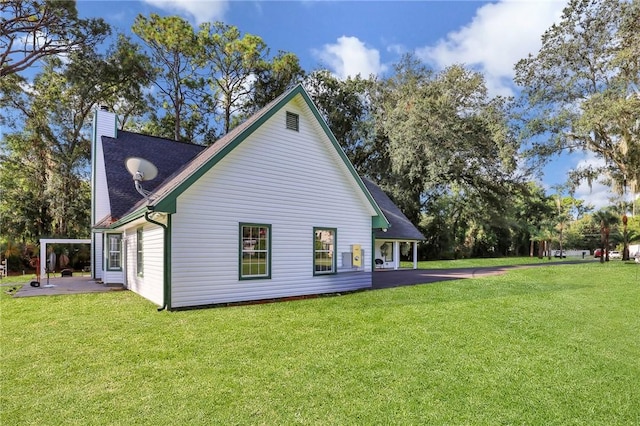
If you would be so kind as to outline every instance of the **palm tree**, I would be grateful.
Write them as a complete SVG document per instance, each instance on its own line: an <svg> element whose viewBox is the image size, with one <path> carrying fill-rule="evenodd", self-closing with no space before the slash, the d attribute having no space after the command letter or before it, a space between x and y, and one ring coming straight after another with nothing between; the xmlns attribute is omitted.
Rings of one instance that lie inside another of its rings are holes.
<svg viewBox="0 0 640 426"><path fill-rule="evenodd" d="M618 223L619 217L610 209L604 209L594 213L593 217L594 221L600 225L601 243L602 254L600 257L600 262L602 263L609 260L609 240L612 226Z"/></svg>
<svg viewBox="0 0 640 426"><path fill-rule="evenodd" d="M531 235L531 241L538 242L538 258L543 259L546 254L550 260L551 258L551 241L553 238L553 224L549 221L543 221L535 231Z"/></svg>
<svg viewBox="0 0 640 426"><path fill-rule="evenodd" d="M610 235L610 240L611 244L616 245L622 244L623 248L622 255L622 260L630 260L630 252L629 248L630 242L640 239L640 234L633 229L629 230L623 228L623 232L617 231L612 231Z"/></svg>
<svg viewBox="0 0 640 426"><path fill-rule="evenodd" d="M623 247L622 260L625 261L629 260L629 238L627 226L628 220L626 213L622 216L623 230Z"/></svg>

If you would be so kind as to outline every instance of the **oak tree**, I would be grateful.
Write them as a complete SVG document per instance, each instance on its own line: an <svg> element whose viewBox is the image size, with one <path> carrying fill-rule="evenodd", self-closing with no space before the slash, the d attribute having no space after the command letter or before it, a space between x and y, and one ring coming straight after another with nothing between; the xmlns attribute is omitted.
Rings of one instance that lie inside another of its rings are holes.
<svg viewBox="0 0 640 426"><path fill-rule="evenodd" d="M636 192L640 179L640 128L638 117L640 110L640 36L640 2L617 0L571 0L558 23L550 27L542 36L542 47L537 53L519 61L516 65L516 83L522 87L521 106L525 122L523 135L529 146L529 151L536 159L544 161L552 155L565 151L588 150L604 161L605 166L579 170L572 175L575 184L581 178L593 180L603 175L620 190L630 184Z"/></svg>
<svg viewBox="0 0 640 426"><path fill-rule="evenodd" d="M75 0L3 0L0 6L0 14L2 18L0 22L0 78L25 70L41 59L51 56L68 54L83 46L92 45L101 40L109 33L109 26L101 19L80 19L77 13Z"/></svg>

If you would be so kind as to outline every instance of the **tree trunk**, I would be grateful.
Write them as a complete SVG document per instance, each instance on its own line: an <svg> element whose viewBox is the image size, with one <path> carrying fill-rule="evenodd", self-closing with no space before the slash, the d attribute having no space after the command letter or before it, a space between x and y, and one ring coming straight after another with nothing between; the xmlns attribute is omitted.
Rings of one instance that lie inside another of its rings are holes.
<svg viewBox="0 0 640 426"><path fill-rule="evenodd" d="M627 219L626 214L623 218L623 240L624 246L622 256L622 261L626 261L630 260L629 251L629 243L627 227Z"/></svg>
<svg viewBox="0 0 640 426"><path fill-rule="evenodd" d="M604 225L602 221L601 223L601 248L600 263L604 263L605 259L605 234Z"/></svg>
<svg viewBox="0 0 640 426"><path fill-rule="evenodd" d="M540 240L539 242L538 240L538 257L539 259L543 259L544 255L543 246L544 248L544 242Z"/></svg>

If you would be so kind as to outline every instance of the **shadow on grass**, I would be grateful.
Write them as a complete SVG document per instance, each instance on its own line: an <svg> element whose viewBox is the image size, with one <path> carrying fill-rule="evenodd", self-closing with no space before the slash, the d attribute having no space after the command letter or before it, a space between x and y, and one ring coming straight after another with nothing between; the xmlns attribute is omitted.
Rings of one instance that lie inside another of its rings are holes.
<svg viewBox="0 0 640 426"><path fill-rule="evenodd" d="M492 299L537 297L565 292L573 292L593 287L594 285L569 283L535 283L519 282L513 278L502 276L498 277L488 277L460 279L458 283L451 283L456 279L447 279L442 281L389 288L382 290L394 292L394 298L380 299L381 304L394 305L433 305L472 302ZM406 298L397 297L402 293L406 294Z"/></svg>

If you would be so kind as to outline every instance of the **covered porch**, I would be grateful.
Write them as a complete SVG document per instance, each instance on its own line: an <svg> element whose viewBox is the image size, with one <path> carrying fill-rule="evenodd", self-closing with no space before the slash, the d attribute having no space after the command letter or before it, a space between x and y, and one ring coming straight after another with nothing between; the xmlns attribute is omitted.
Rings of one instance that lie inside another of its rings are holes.
<svg viewBox="0 0 640 426"><path fill-rule="evenodd" d="M401 255L412 260L412 269L418 269L418 243L425 239L423 235L393 202L383 190L369 179L363 178L363 182L376 202L378 204L390 225L388 229L373 229L374 247L374 256L375 270L396 270L401 269Z"/></svg>
<svg viewBox="0 0 640 426"><path fill-rule="evenodd" d="M391 269L396 270L401 269L401 257L408 258L412 263L412 269L418 269L418 260L417 249L418 241L391 239L381 239L375 238L374 250L375 269Z"/></svg>

